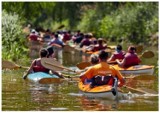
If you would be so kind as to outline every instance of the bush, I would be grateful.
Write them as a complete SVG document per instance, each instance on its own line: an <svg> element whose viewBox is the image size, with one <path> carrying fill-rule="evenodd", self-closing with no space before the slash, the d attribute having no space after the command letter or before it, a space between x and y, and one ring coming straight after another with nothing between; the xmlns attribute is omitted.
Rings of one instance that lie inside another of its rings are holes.
<svg viewBox="0 0 160 113"><path fill-rule="evenodd" d="M15 61L21 58L24 58L24 55L25 57L28 51L29 50L25 48L28 46L25 45L26 41L26 40L23 35L22 32L22 21L17 14L13 13L14 14L10 14L3 10L2 13L2 58L7 60L11 60Z"/></svg>

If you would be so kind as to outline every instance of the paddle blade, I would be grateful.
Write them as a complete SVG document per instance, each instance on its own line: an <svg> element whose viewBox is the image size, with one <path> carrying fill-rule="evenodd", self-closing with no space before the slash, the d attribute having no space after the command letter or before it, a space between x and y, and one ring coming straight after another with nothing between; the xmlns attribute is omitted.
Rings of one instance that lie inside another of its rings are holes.
<svg viewBox="0 0 160 113"><path fill-rule="evenodd" d="M60 64L61 63L57 61L53 58L42 58L41 60L41 64L45 67L54 71L63 71L63 68L60 67L64 67Z"/></svg>
<svg viewBox="0 0 160 113"><path fill-rule="evenodd" d="M149 93L143 90L138 89L131 87L125 85L124 87L131 90L141 93L147 94Z"/></svg>
<svg viewBox="0 0 160 113"><path fill-rule="evenodd" d="M141 53L143 49L143 45L139 45L135 47L136 49L136 53Z"/></svg>
<svg viewBox="0 0 160 113"><path fill-rule="evenodd" d="M4 60L2 62L2 69L19 69L20 67L20 66L10 61Z"/></svg>
<svg viewBox="0 0 160 113"><path fill-rule="evenodd" d="M82 63L78 63L76 66L80 69L81 69L81 70L86 68L87 67L91 66L91 63L89 62L81 62Z"/></svg>
<svg viewBox="0 0 160 113"><path fill-rule="evenodd" d="M60 78L44 78L38 81L40 82L38 83L43 84L47 84L60 83L62 82Z"/></svg>
<svg viewBox="0 0 160 113"><path fill-rule="evenodd" d="M154 57L154 53L152 51L146 50L146 51L142 53L142 57L146 58L150 58Z"/></svg>
<svg viewBox="0 0 160 113"><path fill-rule="evenodd" d="M61 28L65 27L65 25L61 25L56 29L63 29Z"/></svg>

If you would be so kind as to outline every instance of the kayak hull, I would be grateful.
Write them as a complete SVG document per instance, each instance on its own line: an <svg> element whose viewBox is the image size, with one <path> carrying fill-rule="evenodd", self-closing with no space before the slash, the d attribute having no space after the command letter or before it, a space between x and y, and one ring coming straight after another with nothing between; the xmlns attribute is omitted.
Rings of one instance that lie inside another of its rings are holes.
<svg viewBox="0 0 160 113"><path fill-rule="evenodd" d="M49 74L42 72L38 72L34 73L28 74L27 79L30 81L35 82L39 82L41 80L46 79L59 78L58 76Z"/></svg>
<svg viewBox="0 0 160 113"><path fill-rule="evenodd" d="M122 74L127 75L131 74L134 75L153 75L154 71L154 66L146 65L138 65L132 66L128 68L122 68L117 65L114 65L114 68L118 69Z"/></svg>
<svg viewBox="0 0 160 113"><path fill-rule="evenodd" d="M87 97L106 98L110 100L115 100L117 97L118 95L118 98L121 98L122 97L122 93L120 90L116 93L118 94L116 95L113 95L112 90L112 86L108 85L97 86L93 88L90 88L89 84L84 84L80 81L79 80L78 86L81 94L82 94Z"/></svg>

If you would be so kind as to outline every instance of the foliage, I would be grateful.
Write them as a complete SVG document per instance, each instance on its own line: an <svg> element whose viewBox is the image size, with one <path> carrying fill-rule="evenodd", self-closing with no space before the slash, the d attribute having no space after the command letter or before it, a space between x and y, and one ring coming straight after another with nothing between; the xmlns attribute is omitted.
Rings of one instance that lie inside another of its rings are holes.
<svg viewBox="0 0 160 113"><path fill-rule="evenodd" d="M123 39L126 41L136 44L142 43L151 45L152 41L151 36L158 32L158 2L8 2L2 1L2 9L6 11L9 17L10 18L3 17L2 26L2 32L3 39L2 43L9 46L3 47L3 51L8 51L16 52L20 51L25 48L16 49L18 50L12 48L17 48L18 44L22 44L24 38L21 38L20 27L25 24L26 26L29 22L32 26L32 28L41 27L46 29L48 28L52 30L52 31L56 31L59 25L64 24L66 29L74 31L78 29L86 33L91 31L97 38L100 37L105 38L108 40L112 40L117 41ZM10 22L18 21L12 25L4 23L6 20ZM158 40L156 37L153 45L157 45ZM12 57L6 53L2 53L9 58ZM13 27L17 32L13 32ZM4 11L2 16L5 16ZM19 17L16 16L18 13ZM15 29L16 23L17 27ZM18 18L21 17L21 20ZM6 26L12 26L11 27ZM8 38L11 37L13 38Z"/></svg>
<svg viewBox="0 0 160 113"><path fill-rule="evenodd" d="M8 11L6 12L15 12L21 16L22 18L23 16L26 23L30 23L34 26L41 26L47 29L48 28L55 29L58 24L65 24L66 28L69 29L80 29L81 31L88 32L92 32L94 33L96 37L102 37L112 39L110 38L120 39L123 37L131 42L137 44L139 43L148 41L149 36L157 32L158 30L158 2L3 2L2 4L2 8L6 10Z"/></svg>
<svg viewBox="0 0 160 113"><path fill-rule="evenodd" d="M20 19L18 15L14 13L15 14L9 14L5 11L3 9L2 16L2 58L5 59L16 60L22 58L27 54L27 50L25 46L25 38L23 38L22 31L22 27Z"/></svg>

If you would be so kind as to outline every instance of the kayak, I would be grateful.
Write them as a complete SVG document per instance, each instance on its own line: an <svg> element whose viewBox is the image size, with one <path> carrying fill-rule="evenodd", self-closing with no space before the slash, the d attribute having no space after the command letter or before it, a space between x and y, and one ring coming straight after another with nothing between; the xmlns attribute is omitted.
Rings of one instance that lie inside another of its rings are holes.
<svg viewBox="0 0 160 113"><path fill-rule="evenodd" d="M148 75L153 75L154 71L154 66L150 65L137 65L126 68L122 68L117 65L113 65L113 67L119 70L122 74L126 75L130 74L137 75L145 75L143 74Z"/></svg>
<svg viewBox="0 0 160 113"><path fill-rule="evenodd" d="M90 84L84 84L80 81L79 80L78 85L79 89L81 94L85 95L83 96L92 97L105 98L113 100L115 100L117 97L120 98L122 97L122 91L119 91L121 90L116 88L118 87L113 87L110 85L106 85L96 86L92 88L91 89ZM116 93L115 95L114 93L115 91ZM114 92L113 91L114 88Z"/></svg>
<svg viewBox="0 0 160 113"><path fill-rule="evenodd" d="M49 74L42 72L37 72L35 73L28 74L27 79L30 81L34 82L38 82L42 83L40 81L47 83L48 80L48 83L52 81L57 78L59 78L58 76ZM57 79L57 80L58 80L59 79Z"/></svg>

